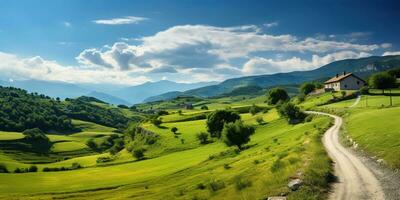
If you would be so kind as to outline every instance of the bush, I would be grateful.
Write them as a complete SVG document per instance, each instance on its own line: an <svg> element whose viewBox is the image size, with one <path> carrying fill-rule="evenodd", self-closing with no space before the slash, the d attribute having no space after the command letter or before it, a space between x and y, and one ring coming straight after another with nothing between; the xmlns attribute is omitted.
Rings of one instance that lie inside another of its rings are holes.
<svg viewBox="0 0 400 200"><path fill-rule="evenodd" d="M97 151L98 150L98 146L97 145L94 141L94 139L89 139L88 141L87 139L86 145L91 149Z"/></svg>
<svg viewBox="0 0 400 200"><path fill-rule="evenodd" d="M50 140L43 131L38 128L35 128L31 129L25 129L27 130L23 131L24 139L26 142L32 144L34 149L37 151L43 152L47 152L51 148L52 144Z"/></svg>
<svg viewBox="0 0 400 200"><path fill-rule="evenodd" d="M143 148L137 148L133 150L133 155L137 160L141 160L145 158L143 157L145 157L144 152L147 150Z"/></svg>
<svg viewBox="0 0 400 200"><path fill-rule="evenodd" d="M102 163L111 162L113 159L111 157L107 156L101 156L103 157L98 157L96 161L98 163Z"/></svg>
<svg viewBox="0 0 400 200"><path fill-rule="evenodd" d="M265 122L262 116L258 116L256 119L257 123L260 124L260 125L265 123Z"/></svg>
<svg viewBox="0 0 400 200"><path fill-rule="evenodd" d="M174 127L172 127L171 129L171 133L172 132L175 134L177 134L178 128Z"/></svg>
<svg viewBox="0 0 400 200"><path fill-rule="evenodd" d="M262 111L262 108L258 106L257 106L254 104L250 107L249 112L250 113L253 115L254 115Z"/></svg>
<svg viewBox="0 0 400 200"><path fill-rule="evenodd" d="M272 105L274 105L278 103L280 101L286 102L289 98L288 94L287 93L284 89L280 88L274 88L270 90L269 89L267 96L267 102Z"/></svg>
<svg viewBox="0 0 400 200"><path fill-rule="evenodd" d="M225 124L223 131L224 141L228 146L233 146L233 145L237 146L240 151L242 149L242 145L248 143L250 140L250 136L256 131L253 127L246 125L245 126L241 120L237 120L236 122L230 123Z"/></svg>
<svg viewBox="0 0 400 200"><path fill-rule="evenodd" d="M367 86L362 86L364 87L360 88L360 94L365 95L369 94L369 87Z"/></svg>
<svg viewBox="0 0 400 200"><path fill-rule="evenodd" d="M240 115L235 112L231 110L218 110L213 112L207 116L207 121L206 121L208 132L210 133L211 137L215 137L220 138L221 136L221 132L223 128L225 123L235 122L236 121L240 119Z"/></svg>
<svg viewBox="0 0 400 200"><path fill-rule="evenodd" d="M161 116L164 115L168 115L169 113L167 112L169 111L161 110L157 112L157 115Z"/></svg>
<svg viewBox="0 0 400 200"><path fill-rule="evenodd" d="M201 110L208 110L209 109L208 106L204 105L202 107L201 105Z"/></svg>
<svg viewBox="0 0 400 200"><path fill-rule="evenodd" d="M0 173L9 173L8 169L7 168L4 164L0 164Z"/></svg>
<svg viewBox="0 0 400 200"><path fill-rule="evenodd" d="M313 83L304 83L300 88L300 92L305 95L306 95L314 91L316 87L315 86Z"/></svg>
<svg viewBox="0 0 400 200"><path fill-rule="evenodd" d="M200 142L200 144L207 144L208 142L208 140L209 134L205 132L201 132L196 135L196 136Z"/></svg>
<svg viewBox="0 0 400 200"><path fill-rule="evenodd" d="M206 189L206 185L202 184L204 183L200 183L196 185L196 189L202 190Z"/></svg>
<svg viewBox="0 0 400 200"><path fill-rule="evenodd" d="M274 161L270 169L273 173L283 168L284 167L284 163L279 159L275 160L277 161Z"/></svg>
<svg viewBox="0 0 400 200"><path fill-rule="evenodd" d="M235 179L235 185L237 190L239 191L251 186L252 184L252 182L251 181L240 176L237 176Z"/></svg>
<svg viewBox="0 0 400 200"><path fill-rule="evenodd" d="M121 104L116 107L124 109L129 109L129 107L125 105L124 105Z"/></svg>
<svg viewBox="0 0 400 200"><path fill-rule="evenodd" d="M153 118L151 121L151 123L155 125L156 126L160 126L162 122L161 120L157 118Z"/></svg>
<svg viewBox="0 0 400 200"><path fill-rule="evenodd" d="M281 116L287 119L290 124L294 124L302 122L306 116L306 114L301 111L300 110L299 108L291 103L285 103L281 105L280 104L278 111Z"/></svg>
<svg viewBox="0 0 400 200"><path fill-rule="evenodd" d="M209 187L210 185L210 190L213 192L215 192L221 189L225 188L225 183L223 181L219 180L212 180L214 181L210 182Z"/></svg>
<svg viewBox="0 0 400 200"><path fill-rule="evenodd" d="M33 165L29 167L28 170L30 172L37 172L38 170L37 166Z"/></svg>

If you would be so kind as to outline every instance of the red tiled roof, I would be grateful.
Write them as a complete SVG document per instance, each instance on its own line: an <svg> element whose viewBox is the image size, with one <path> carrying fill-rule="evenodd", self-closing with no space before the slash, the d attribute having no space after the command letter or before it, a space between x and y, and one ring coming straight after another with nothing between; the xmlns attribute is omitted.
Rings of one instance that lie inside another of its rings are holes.
<svg viewBox="0 0 400 200"><path fill-rule="evenodd" d="M350 76L352 76L364 82L365 82L364 80L358 77L351 73L346 73L348 74L344 74L337 76L336 76L326 81L325 84L331 83L338 82Z"/></svg>

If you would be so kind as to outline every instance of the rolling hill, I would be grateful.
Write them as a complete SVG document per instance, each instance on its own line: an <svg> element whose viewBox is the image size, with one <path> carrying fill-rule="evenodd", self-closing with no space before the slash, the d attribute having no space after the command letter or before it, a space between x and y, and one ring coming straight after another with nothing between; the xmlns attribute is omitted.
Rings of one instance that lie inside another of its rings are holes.
<svg viewBox="0 0 400 200"><path fill-rule="evenodd" d="M375 56L357 59L349 59L333 62L314 70L306 71L298 71L286 73L281 73L266 75L251 76L229 79L222 82L220 84L208 86L190 90L180 93L175 93L178 95L188 95L204 97L211 97L230 92L236 88L248 85L256 85L264 88L279 85L286 85L299 84L306 81L317 80L317 79L322 80L326 79L338 73L343 73L343 71L352 72L362 77L366 77L373 73L386 70L391 68L400 66L400 56ZM164 94L158 97L152 97L148 99L162 100L161 96L167 96L172 99L171 95L164 95Z"/></svg>

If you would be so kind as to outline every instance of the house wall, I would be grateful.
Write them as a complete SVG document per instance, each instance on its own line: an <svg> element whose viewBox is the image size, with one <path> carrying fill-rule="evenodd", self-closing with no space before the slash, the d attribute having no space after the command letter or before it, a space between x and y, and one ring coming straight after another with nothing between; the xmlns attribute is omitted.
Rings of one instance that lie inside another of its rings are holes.
<svg viewBox="0 0 400 200"><path fill-rule="evenodd" d="M337 82L333 83L325 84L325 89L332 89L336 91L340 90L340 82Z"/></svg>
<svg viewBox="0 0 400 200"><path fill-rule="evenodd" d="M357 90L364 86L365 86L364 82L360 80L353 76L350 76L340 81L339 88L339 90Z"/></svg>

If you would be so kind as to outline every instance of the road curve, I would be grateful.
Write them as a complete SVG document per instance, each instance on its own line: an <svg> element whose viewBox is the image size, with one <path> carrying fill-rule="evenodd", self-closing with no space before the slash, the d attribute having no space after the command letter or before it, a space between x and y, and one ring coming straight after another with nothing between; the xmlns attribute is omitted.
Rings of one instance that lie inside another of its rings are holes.
<svg viewBox="0 0 400 200"><path fill-rule="evenodd" d="M369 199L384 200L385 196L379 181L368 167L354 154L340 144L339 139L339 132L342 125L342 118L337 116L321 112L307 111L307 113L312 114L325 115L334 118L335 122L333 126L325 132L323 139L323 143L329 155L334 162L334 172L338 179L337 183L333 184L333 189L329 199L334 200L350 200Z"/></svg>

